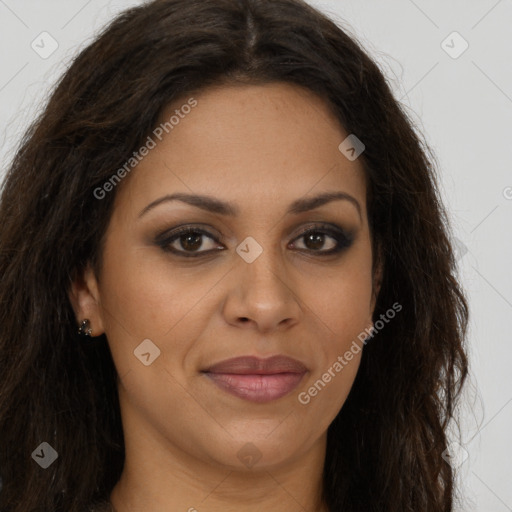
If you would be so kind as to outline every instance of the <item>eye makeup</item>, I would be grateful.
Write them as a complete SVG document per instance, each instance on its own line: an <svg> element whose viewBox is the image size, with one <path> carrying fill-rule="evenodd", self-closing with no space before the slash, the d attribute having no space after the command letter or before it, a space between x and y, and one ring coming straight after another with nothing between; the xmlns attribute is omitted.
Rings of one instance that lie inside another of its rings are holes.
<svg viewBox="0 0 512 512"><path fill-rule="evenodd" d="M210 256L215 252L226 249L219 240L219 236L198 225L188 224L166 230L155 237L153 243L166 252L178 257L189 258L197 258ZM329 256L341 253L350 247L354 240L354 231L347 231L334 223L312 223L303 228L300 232L292 241L293 246L297 240L302 240L305 248L295 249L297 251L320 257ZM217 247L204 250L204 238L209 239ZM327 250L322 248L330 239L332 247ZM308 249L307 245L320 246Z"/></svg>

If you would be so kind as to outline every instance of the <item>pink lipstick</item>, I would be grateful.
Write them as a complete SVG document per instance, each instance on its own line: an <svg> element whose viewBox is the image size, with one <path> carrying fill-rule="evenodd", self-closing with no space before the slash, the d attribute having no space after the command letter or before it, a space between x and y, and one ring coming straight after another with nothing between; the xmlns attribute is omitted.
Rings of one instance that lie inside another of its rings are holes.
<svg viewBox="0 0 512 512"><path fill-rule="evenodd" d="M303 364L296 360L286 356L279 355L263 359L251 356L246 356L229 359L216 364L203 371L219 388L242 399L261 403L273 401L286 395L296 388L308 370Z"/></svg>

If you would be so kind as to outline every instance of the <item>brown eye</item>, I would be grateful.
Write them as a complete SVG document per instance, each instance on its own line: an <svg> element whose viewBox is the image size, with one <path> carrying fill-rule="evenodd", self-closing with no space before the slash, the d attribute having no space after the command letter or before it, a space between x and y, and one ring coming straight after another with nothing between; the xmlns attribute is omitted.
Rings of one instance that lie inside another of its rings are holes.
<svg viewBox="0 0 512 512"><path fill-rule="evenodd" d="M214 250L218 250L219 246L215 244L205 250L199 250L204 248L205 244L205 237L214 243L216 240L212 234L199 228L185 227L166 233L155 240L155 243L165 251L174 253L186 257L195 257L209 253Z"/></svg>
<svg viewBox="0 0 512 512"><path fill-rule="evenodd" d="M300 237L304 240L304 244L307 249L315 250L314 251L323 249L326 242L326 236L324 233L311 231L307 234ZM336 244L333 245L336 246Z"/></svg>
<svg viewBox="0 0 512 512"><path fill-rule="evenodd" d="M181 235L178 239L182 248L186 250L196 251L200 248L203 243L202 236L203 238L203 234L199 233L188 233L190 234Z"/></svg>
<svg viewBox="0 0 512 512"><path fill-rule="evenodd" d="M347 248L353 243L353 237L345 232L340 228L334 228L330 225L325 225L307 229L301 233L301 235L294 240L301 240L304 247L304 249L300 247L297 249L320 254L318 255L329 255L338 253ZM326 243L328 247L326 249Z"/></svg>

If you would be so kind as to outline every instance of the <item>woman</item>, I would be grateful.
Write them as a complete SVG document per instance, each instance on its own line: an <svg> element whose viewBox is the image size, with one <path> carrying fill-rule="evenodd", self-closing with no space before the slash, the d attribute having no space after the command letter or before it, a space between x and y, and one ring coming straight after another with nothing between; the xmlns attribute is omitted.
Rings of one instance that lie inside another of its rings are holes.
<svg viewBox="0 0 512 512"><path fill-rule="evenodd" d="M0 208L0 432L0 471L3 481L1 512L114 510L118 512L175 510L402 511L451 511L455 502L454 471L448 463L446 428L455 417L457 400L469 370L463 342L469 310L457 280L447 218L436 187L432 156L394 97L377 66L351 37L313 8L298 0L158 0L124 12L75 60L58 85L44 112L26 135L3 184Z"/></svg>

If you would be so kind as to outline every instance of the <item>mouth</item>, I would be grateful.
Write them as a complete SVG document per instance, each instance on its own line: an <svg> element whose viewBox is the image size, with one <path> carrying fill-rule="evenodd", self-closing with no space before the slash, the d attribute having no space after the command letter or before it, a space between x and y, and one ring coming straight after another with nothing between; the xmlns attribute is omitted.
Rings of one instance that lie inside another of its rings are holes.
<svg viewBox="0 0 512 512"><path fill-rule="evenodd" d="M288 394L296 388L308 370L302 363L289 357L279 355L264 359L251 356L239 357L223 361L212 366L202 372L218 387L222 390L243 399L254 402L263 403L276 400Z"/></svg>

